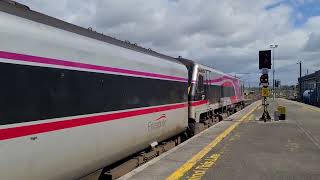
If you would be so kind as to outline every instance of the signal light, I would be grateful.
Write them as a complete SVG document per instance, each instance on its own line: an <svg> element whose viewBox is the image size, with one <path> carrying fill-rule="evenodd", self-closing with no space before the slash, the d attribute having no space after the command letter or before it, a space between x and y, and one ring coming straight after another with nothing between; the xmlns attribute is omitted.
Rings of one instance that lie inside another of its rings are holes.
<svg viewBox="0 0 320 180"><path fill-rule="evenodd" d="M275 87L278 88L280 87L280 80L275 80Z"/></svg>
<svg viewBox="0 0 320 180"><path fill-rule="evenodd" d="M260 78L260 83L263 84L268 84L269 80L268 79L268 74L262 74Z"/></svg>
<svg viewBox="0 0 320 180"><path fill-rule="evenodd" d="M259 51L259 69L268 68L266 69L271 69L271 50L266 50L264 51Z"/></svg>

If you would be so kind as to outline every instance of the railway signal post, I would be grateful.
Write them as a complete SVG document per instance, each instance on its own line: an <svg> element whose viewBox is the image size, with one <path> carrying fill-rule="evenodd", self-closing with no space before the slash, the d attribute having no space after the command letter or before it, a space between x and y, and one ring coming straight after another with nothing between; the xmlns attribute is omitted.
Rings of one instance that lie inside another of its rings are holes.
<svg viewBox="0 0 320 180"><path fill-rule="evenodd" d="M271 119L271 118L268 111L268 105L267 98L270 94L269 87L269 79L268 72L270 68L271 70L271 50L268 50L264 51L259 51L259 69L261 69L262 74L260 78L261 94L262 98L263 96L262 103L264 111L260 119L261 121L263 120L264 122L272 120Z"/></svg>

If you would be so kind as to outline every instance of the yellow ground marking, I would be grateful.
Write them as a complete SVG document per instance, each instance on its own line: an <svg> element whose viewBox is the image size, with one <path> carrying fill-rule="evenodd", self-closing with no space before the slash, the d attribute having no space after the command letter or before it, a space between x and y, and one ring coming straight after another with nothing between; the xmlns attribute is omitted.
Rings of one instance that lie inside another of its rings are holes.
<svg viewBox="0 0 320 180"><path fill-rule="evenodd" d="M237 133L234 134L234 135L229 138L229 140L230 142L235 141L239 139L241 135ZM224 147L226 147L225 145ZM222 147L222 149L223 149L223 148Z"/></svg>
<svg viewBox="0 0 320 180"><path fill-rule="evenodd" d="M255 107L241 118L240 120L236 122L225 130L225 131L220 134L211 142L204 148L179 168L168 177L167 176L167 180L176 180L180 178L186 174L192 167L196 165L197 161L198 162L208 153L231 132L243 121L252 113L256 110L259 105L258 105Z"/></svg>
<svg viewBox="0 0 320 180"><path fill-rule="evenodd" d="M245 119L244 122L247 122L254 119L254 115L252 114L248 117L250 118ZM261 107L260 105L259 107Z"/></svg>
<svg viewBox="0 0 320 180"><path fill-rule="evenodd" d="M304 106L301 108L304 110L313 112L313 110L308 108Z"/></svg>
<svg viewBox="0 0 320 180"><path fill-rule="evenodd" d="M208 169L215 165L216 161L218 160L221 155L219 154L212 154L212 155L206 158L205 157L205 161L201 163L197 166L196 166L192 172L191 176L189 178L188 176L188 180L200 180L205 174Z"/></svg>
<svg viewBox="0 0 320 180"><path fill-rule="evenodd" d="M302 105L304 108L318 112L320 112L320 109L314 108L306 105Z"/></svg>
<svg viewBox="0 0 320 180"><path fill-rule="evenodd" d="M307 105L306 105L302 103L288 100L284 99L282 100L284 100L294 104L299 105L307 109L315 111L320 112L320 108L314 107Z"/></svg>

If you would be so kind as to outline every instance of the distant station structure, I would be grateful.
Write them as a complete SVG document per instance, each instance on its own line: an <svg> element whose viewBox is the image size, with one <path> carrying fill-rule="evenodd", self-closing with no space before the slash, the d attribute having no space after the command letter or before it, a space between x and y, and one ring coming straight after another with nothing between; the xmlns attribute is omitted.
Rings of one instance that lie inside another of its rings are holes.
<svg viewBox="0 0 320 180"><path fill-rule="evenodd" d="M300 86L299 91L300 91L299 94L300 99L305 103L317 106L320 106L320 70L319 70L315 72L314 73L303 76L300 78L298 78L299 86Z"/></svg>

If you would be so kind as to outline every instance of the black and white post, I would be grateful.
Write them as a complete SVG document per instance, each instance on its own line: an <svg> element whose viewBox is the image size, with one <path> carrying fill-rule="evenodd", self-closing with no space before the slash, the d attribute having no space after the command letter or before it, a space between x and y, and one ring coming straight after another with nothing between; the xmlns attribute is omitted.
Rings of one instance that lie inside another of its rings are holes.
<svg viewBox="0 0 320 180"><path fill-rule="evenodd" d="M263 51L259 51L259 69L261 69L261 72L262 74L260 78L261 94L262 98L262 103L264 110L260 120L263 120L264 122L272 120L271 119L267 108L268 106L267 98L270 94L269 87L269 79L268 72L270 68L271 70L271 50L267 50Z"/></svg>

